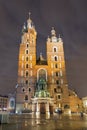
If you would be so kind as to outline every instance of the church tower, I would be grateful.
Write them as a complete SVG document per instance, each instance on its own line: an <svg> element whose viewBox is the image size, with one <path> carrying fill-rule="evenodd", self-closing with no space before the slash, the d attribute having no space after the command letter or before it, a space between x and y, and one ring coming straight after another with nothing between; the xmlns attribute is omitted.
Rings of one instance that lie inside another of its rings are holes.
<svg viewBox="0 0 87 130"><path fill-rule="evenodd" d="M22 35L20 47L19 54L18 72L18 83L17 94L16 101L22 105L23 105L23 101L25 106L22 106L23 109L24 107L27 108L28 106L27 101L30 101L30 99L34 94L34 82L36 81L32 80L32 79L34 72L34 67L36 64L36 41L37 33L34 26L32 21L30 17L30 13L29 12L29 17L27 21L27 25L24 24L22 31Z"/></svg>
<svg viewBox="0 0 87 130"><path fill-rule="evenodd" d="M66 76L65 63L64 52L63 45L63 41L61 37L60 38L60 34L58 38L57 38L55 29L53 28L52 27L51 33L51 37L48 37L47 42L47 61L49 68L50 72L49 70L49 75L50 75L48 80L49 88L50 93L52 97L54 97L57 103L58 103L58 107L62 107L66 104L69 104L68 96L69 94L67 84Z"/></svg>

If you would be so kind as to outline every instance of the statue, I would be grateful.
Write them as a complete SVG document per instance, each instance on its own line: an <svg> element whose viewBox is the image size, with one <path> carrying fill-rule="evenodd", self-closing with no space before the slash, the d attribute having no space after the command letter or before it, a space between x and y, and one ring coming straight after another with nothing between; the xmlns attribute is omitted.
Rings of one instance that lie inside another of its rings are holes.
<svg viewBox="0 0 87 130"><path fill-rule="evenodd" d="M44 78L40 78L37 84L37 91L35 93L35 97L50 97L50 95L48 91L47 90L47 84Z"/></svg>

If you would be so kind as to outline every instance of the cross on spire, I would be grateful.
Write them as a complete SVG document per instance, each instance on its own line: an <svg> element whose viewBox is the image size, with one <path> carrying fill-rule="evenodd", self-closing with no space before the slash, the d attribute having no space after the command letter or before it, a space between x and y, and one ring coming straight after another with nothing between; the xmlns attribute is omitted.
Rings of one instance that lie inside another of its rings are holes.
<svg viewBox="0 0 87 130"><path fill-rule="evenodd" d="M31 12L29 12L29 20L30 18Z"/></svg>

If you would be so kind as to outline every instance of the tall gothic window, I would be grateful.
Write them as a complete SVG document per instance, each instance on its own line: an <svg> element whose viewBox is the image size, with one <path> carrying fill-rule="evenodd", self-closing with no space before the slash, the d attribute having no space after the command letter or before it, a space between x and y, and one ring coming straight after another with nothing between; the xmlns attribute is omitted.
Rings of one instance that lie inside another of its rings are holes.
<svg viewBox="0 0 87 130"><path fill-rule="evenodd" d="M29 74L27 70L26 72L26 76L27 78Z"/></svg>
<svg viewBox="0 0 87 130"><path fill-rule="evenodd" d="M26 80L26 86L28 84L28 80Z"/></svg>
<svg viewBox="0 0 87 130"><path fill-rule="evenodd" d="M58 64L55 64L55 68L58 68Z"/></svg>
<svg viewBox="0 0 87 130"><path fill-rule="evenodd" d="M57 56L55 56L54 59L56 62L58 60Z"/></svg>
<svg viewBox="0 0 87 130"><path fill-rule="evenodd" d="M28 49L29 45L28 43L26 47L27 47Z"/></svg>
<svg viewBox="0 0 87 130"><path fill-rule="evenodd" d="M54 52L58 51L56 50L58 49L54 48Z"/></svg>
<svg viewBox="0 0 87 130"><path fill-rule="evenodd" d="M29 53L27 49L26 52L27 55Z"/></svg>
<svg viewBox="0 0 87 130"><path fill-rule="evenodd" d="M56 84L59 85L60 84L59 80L56 80Z"/></svg>
<svg viewBox="0 0 87 130"><path fill-rule="evenodd" d="M46 71L44 69L40 69L39 72L39 78L43 78L46 79Z"/></svg>
<svg viewBox="0 0 87 130"><path fill-rule="evenodd" d="M28 64L26 64L26 68L28 68Z"/></svg>
<svg viewBox="0 0 87 130"><path fill-rule="evenodd" d="M58 76L58 72L54 73L57 75L55 76Z"/></svg>
<svg viewBox="0 0 87 130"><path fill-rule="evenodd" d="M61 95L58 95L58 99L61 99Z"/></svg>
<svg viewBox="0 0 87 130"><path fill-rule="evenodd" d="M26 57L26 61L28 61L28 57Z"/></svg>

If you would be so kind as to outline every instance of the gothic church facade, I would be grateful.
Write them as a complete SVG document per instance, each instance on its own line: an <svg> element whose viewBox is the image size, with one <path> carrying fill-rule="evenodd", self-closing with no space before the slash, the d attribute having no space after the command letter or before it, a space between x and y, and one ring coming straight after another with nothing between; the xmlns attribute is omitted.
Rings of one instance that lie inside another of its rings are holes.
<svg viewBox="0 0 87 130"><path fill-rule="evenodd" d="M25 24L23 27L21 41L19 52L18 71L18 85L16 89L16 112L22 112L25 110L31 110L32 112L32 99L38 98L43 99L47 99L48 97L53 100L52 105L49 101L49 106L52 106L52 110L53 112L56 108L61 110L64 111L69 108L72 112L76 112L80 111L81 107L81 101L80 99L75 92L69 89L66 77L65 61L64 54L63 41L61 37L60 36L58 37L56 36L56 32L54 28L52 28L51 32L50 37L47 38L46 43L46 51L47 59L44 59L41 53L39 57L37 60L36 53L36 48L37 44L36 42L37 36L37 32L30 17L29 17L27 21L27 27Z"/></svg>

